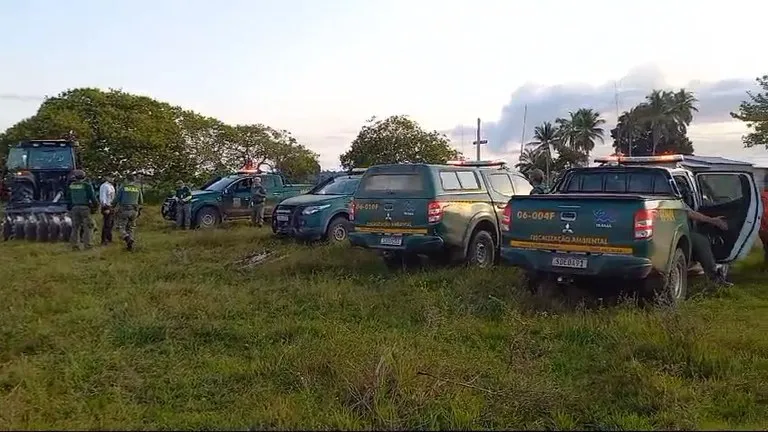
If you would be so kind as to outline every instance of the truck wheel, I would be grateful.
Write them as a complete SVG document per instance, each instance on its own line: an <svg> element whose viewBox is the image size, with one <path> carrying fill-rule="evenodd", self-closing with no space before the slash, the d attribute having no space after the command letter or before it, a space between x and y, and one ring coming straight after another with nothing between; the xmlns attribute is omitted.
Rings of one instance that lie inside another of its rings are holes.
<svg viewBox="0 0 768 432"><path fill-rule="evenodd" d="M687 298L688 266L683 250L679 248L674 253L670 270L666 275L650 276L646 281L646 290L653 294L655 301L661 305L675 306Z"/></svg>
<svg viewBox="0 0 768 432"><path fill-rule="evenodd" d="M196 218L196 223L199 228L206 229L213 228L219 225L221 220L219 214L214 208L210 207L204 207L197 213Z"/></svg>
<svg viewBox="0 0 768 432"><path fill-rule="evenodd" d="M487 268L493 266L495 261L496 251L495 243L491 234L483 229L474 234L470 242L466 260L468 265L480 268Z"/></svg>
<svg viewBox="0 0 768 432"><path fill-rule="evenodd" d="M350 223L345 217L341 216L337 216L330 223L326 233L326 239L336 244L344 242L348 239L348 234L350 230Z"/></svg>

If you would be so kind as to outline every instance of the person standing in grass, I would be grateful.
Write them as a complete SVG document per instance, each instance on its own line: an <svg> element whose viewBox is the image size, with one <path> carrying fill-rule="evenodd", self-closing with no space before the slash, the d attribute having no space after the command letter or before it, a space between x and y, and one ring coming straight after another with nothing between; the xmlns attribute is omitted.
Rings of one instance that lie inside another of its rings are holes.
<svg viewBox="0 0 768 432"><path fill-rule="evenodd" d="M253 181L251 189L251 223L260 228L263 226L264 212L264 208L267 192L262 183L261 177L253 177Z"/></svg>
<svg viewBox="0 0 768 432"><path fill-rule="evenodd" d="M177 207L176 218L177 228L183 229L187 229L191 227L191 207L192 193L190 189L183 181L179 180L177 183L177 188L175 194L177 201Z"/></svg>
<svg viewBox="0 0 768 432"><path fill-rule="evenodd" d="M119 188L116 194L115 201L115 205L119 206L118 221L118 228L120 231L122 240L125 242L127 251L132 251L134 244L134 231L136 224L136 220L140 214L143 203L143 196L140 186L136 184L134 174L129 174L126 179L126 183Z"/></svg>
<svg viewBox="0 0 768 432"><path fill-rule="evenodd" d="M99 188L99 199L101 207L102 219L101 245L106 245L112 242L112 234L114 223L114 210L112 206L115 196L114 178L108 174Z"/></svg>
<svg viewBox="0 0 768 432"><path fill-rule="evenodd" d="M86 181L86 176L84 171L76 169L73 173L74 180L67 189L67 199L70 216L72 220L73 228L70 241L74 250L91 249L91 240L94 229L94 224L92 215L98 207L99 202L97 198L93 187L90 182Z"/></svg>

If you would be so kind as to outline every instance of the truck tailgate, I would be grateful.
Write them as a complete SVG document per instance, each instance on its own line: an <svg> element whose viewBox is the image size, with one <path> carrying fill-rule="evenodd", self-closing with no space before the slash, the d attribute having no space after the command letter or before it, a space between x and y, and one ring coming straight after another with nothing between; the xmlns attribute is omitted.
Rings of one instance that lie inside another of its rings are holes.
<svg viewBox="0 0 768 432"><path fill-rule="evenodd" d="M510 213L509 230L504 233L504 241L507 246L535 249L555 250L569 252L580 252L622 254L632 254L634 241L634 217L638 211L645 208L647 197L640 195L586 194L551 194L546 195L515 196L509 201Z"/></svg>

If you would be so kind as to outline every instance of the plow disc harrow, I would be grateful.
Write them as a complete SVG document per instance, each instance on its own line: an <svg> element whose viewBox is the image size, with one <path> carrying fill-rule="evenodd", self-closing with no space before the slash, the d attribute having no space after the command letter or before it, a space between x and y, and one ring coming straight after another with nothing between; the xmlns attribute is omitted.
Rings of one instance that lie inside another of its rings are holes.
<svg viewBox="0 0 768 432"><path fill-rule="evenodd" d="M7 241L11 239L25 239L31 241L50 242L65 241L69 241L72 231L72 221L68 214L64 213L27 213L25 214L7 214L3 221L3 239Z"/></svg>

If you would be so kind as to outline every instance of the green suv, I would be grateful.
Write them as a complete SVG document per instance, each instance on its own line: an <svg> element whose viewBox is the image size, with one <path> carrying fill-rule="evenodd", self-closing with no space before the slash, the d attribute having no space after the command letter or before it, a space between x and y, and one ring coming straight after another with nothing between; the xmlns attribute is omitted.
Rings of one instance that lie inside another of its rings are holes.
<svg viewBox="0 0 768 432"><path fill-rule="evenodd" d="M351 225L349 221L349 204L365 170L353 171L348 174L343 174L324 180L306 194L289 198L281 202L275 209L272 216L272 229L275 234L288 236L306 240L316 240L325 239L337 242L341 242L347 240Z"/></svg>
<svg viewBox="0 0 768 432"><path fill-rule="evenodd" d="M500 239L500 223L506 203L515 195L528 195L532 189L530 183L519 173L509 169L504 161L457 161L442 165L416 164L380 165L368 168L354 195L350 210L350 218L353 222L353 230L348 237L353 246L376 250L381 254L386 264L392 268L408 265L422 255L443 263L462 261L478 267L489 267L497 262Z"/></svg>
<svg viewBox="0 0 768 432"><path fill-rule="evenodd" d="M213 179L200 190L192 191L191 214L193 226L200 228L210 228L215 227L225 221L250 219L251 210L251 191L252 179L256 176L260 177L267 193L265 205L265 215L269 216L277 203L287 198L305 193L312 187L307 184L290 184L286 182L282 175L271 173L253 173L242 171L236 174ZM161 208L161 213L165 220L175 221L177 204L175 198L171 196L166 199Z"/></svg>

